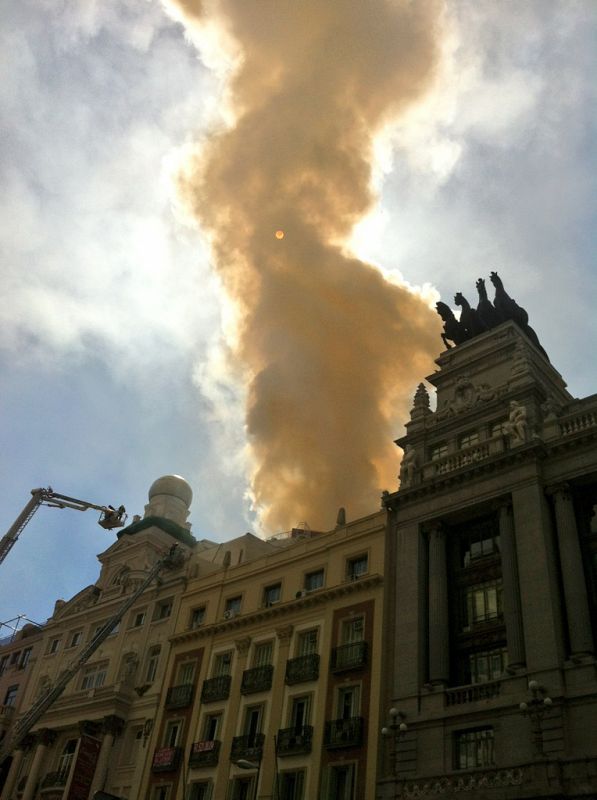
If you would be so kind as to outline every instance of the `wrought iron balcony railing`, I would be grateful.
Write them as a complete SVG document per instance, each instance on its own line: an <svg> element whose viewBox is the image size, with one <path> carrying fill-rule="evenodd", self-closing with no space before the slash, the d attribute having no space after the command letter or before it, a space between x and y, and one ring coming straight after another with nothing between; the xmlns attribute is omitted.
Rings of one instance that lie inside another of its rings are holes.
<svg viewBox="0 0 597 800"><path fill-rule="evenodd" d="M165 706L168 710L188 707L191 704L193 696L193 684L182 684L184 685L173 686L168 689Z"/></svg>
<svg viewBox="0 0 597 800"><path fill-rule="evenodd" d="M317 680L319 676L319 668L320 656L314 653L287 660L286 669L285 681L287 685L292 685L303 682Z"/></svg>
<svg viewBox="0 0 597 800"><path fill-rule="evenodd" d="M267 690L271 689L273 673L273 665L265 665L258 667L248 669L243 672L241 686L241 694L245 695Z"/></svg>
<svg viewBox="0 0 597 800"><path fill-rule="evenodd" d="M46 774L42 781L41 786L42 789L57 787L64 787L67 782L69 771L55 771Z"/></svg>
<svg viewBox="0 0 597 800"><path fill-rule="evenodd" d="M231 748L230 760L233 762L242 759L250 761L261 761L265 736L261 733L252 734L233 737Z"/></svg>
<svg viewBox="0 0 597 800"><path fill-rule="evenodd" d="M156 773L161 772L166 772L175 771L179 765L182 753L182 748L178 747L163 747L155 750L152 765L152 772Z"/></svg>
<svg viewBox="0 0 597 800"><path fill-rule="evenodd" d="M331 655L331 668L333 672L338 672L346 670L362 668L367 662L367 642L361 641L347 644L341 645L333 649Z"/></svg>
<svg viewBox="0 0 597 800"><path fill-rule="evenodd" d="M359 747L362 743L363 717L351 717L353 718L331 720L325 723L325 744L326 748L331 749L347 747Z"/></svg>
<svg viewBox="0 0 597 800"><path fill-rule="evenodd" d="M221 744L220 740L201 740L193 743L189 759L189 766L196 768L201 767L214 766L218 763Z"/></svg>
<svg viewBox="0 0 597 800"><path fill-rule="evenodd" d="M227 699L229 695L231 682L231 675L224 675L204 680L202 688L201 699L204 703Z"/></svg>
<svg viewBox="0 0 597 800"><path fill-rule="evenodd" d="M276 751L278 756L283 756L310 753L312 748L313 727L309 725L303 725L279 730L277 736Z"/></svg>

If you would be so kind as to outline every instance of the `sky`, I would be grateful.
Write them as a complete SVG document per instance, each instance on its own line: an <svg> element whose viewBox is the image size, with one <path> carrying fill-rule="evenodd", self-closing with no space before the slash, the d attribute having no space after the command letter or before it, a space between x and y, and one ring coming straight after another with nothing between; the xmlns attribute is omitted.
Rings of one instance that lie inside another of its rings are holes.
<svg viewBox="0 0 597 800"><path fill-rule="evenodd" d="M251 450L245 408L247 389L230 370L226 355L235 319L208 235L181 199L177 177L190 155L204 152L215 135L234 123L228 88L233 69L208 36L201 44L175 15L175 2L165 7L157 0L17 0L6 4L0 23L0 103L1 147L0 245L3 300L0 310L0 437L2 526L7 530L38 485L97 504L125 505L129 514L142 513L150 484L162 474L182 474L193 487L192 530L196 537L219 541L262 528L251 482ZM529 312L530 322L574 397L596 392L595 341L596 104L595 99L597 8L592 0L496 3L485 0L449 0L442 10L434 79L376 138L371 209L348 237L350 252L379 269L388 281L413 287L427 304L441 298L450 304L457 290L476 303L475 280L497 268L509 293ZM97 555L115 539L95 524L97 513L40 509L0 569L0 623L22 614L41 623L52 613L55 598L68 598L98 577ZM388 351L383 363L400 378L408 370L407 389L418 367ZM295 519L319 527L333 527L336 509L330 507L328 519ZM401 434L403 416L397 415L392 439Z"/></svg>

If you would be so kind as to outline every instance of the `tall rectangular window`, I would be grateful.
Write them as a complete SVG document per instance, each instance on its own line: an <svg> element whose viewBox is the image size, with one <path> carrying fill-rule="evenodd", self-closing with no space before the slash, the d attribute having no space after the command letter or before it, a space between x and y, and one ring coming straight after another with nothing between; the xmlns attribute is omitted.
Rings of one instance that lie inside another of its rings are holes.
<svg viewBox="0 0 597 800"><path fill-rule="evenodd" d="M217 654L214 659L213 673L213 677L227 676L231 674L232 652L223 653Z"/></svg>
<svg viewBox="0 0 597 800"><path fill-rule="evenodd" d="M263 709L263 705L258 705L254 706L250 706L245 709L245 715L243 729L244 735L253 736L261 732Z"/></svg>
<svg viewBox="0 0 597 800"><path fill-rule="evenodd" d="M318 629L313 629L298 634L297 647L297 655L300 656L315 654L318 652Z"/></svg>
<svg viewBox="0 0 597 800"><path fill-rule="evenodd" d="M177 679L177 683L180 685L188 685L193 683L195 675L196 665L196 661L191 661L183 664L179 667Z"/></svg>
<svg viewBox="0 0 597 800"><path fill-rule="evenodd" d="M225 603L225 615L235 615L240 613L242 601L242 596L236 596L227 599Z"/></svg>
<svg viewBox="0 0 597 800"><path fill-rule="evenodd" d="M310 713L311 699L310 694L292 698L292 704L290 714L290 727L297 729L309 724L310 720Z"/></svg>
<svg viewBox="0 0 597 800"><path fill-rule="evenodd" d="M182 722L179 720L172 720L167 723L164 739L164 747L174 747L178 746L182 728Z"/></svg>
<svg viewBox="0 0 597 800"><path fill-rule="evenodd" d="M18 693L19 685L8 686L4 699L4 706L13 706L15 705L17 693Z"/></svg>
<svg viewBox="0 0 597 800"><path fill-rule="evenodd" d="M364 641L364 617L359 616L345 621L342 623L341 630L342 644L348 644Z"/></svg>
<svg viewBox="0 0 597 800"><path fill-rule="evenodd" d="M158 667L161 649L159 645L150 648L148 654L145 679L147 683L152 683L155 679Z"/></svg>
<svg viewBox="0 0 597 800"><path fill-rule="evenodd" d="M306 573L304 577L304 587L306 591L313 591L323 587L324 583L324 569L319 569L314 571Z"/></svg>
<svg viewBox="0 0 597 800"><path fill-rule="evenodd" d="M266 666L272 664L273 648L273 644L270 640L269 642L260 643L255 646L253 662L253 666L256 667Z"/></svg>
<svg viewBox="0 0 597 800"><path fill-rule="evenodd" d="M356 800L356 764L341 764L328 767L327 779L328 785L328 792L326 797L335 800Z"/></svg>
<svg viewBox="0 0 597 800"><path fill-rule="evenodd" d="M337 719L349 719L353 717L359 716L360 706L360 686L352 685L354 686L341 687L338 689L337 702Z"/></svg>
<svg viewBox="0 0 597 800"><path fill-rule="evenodd" d="M293 771L285 771L280 774L280 800L304 800L305 770L295 770Z"/></svg>
<svg viewBox="0 0 597 800"><path fill-rule="evenodd" d="M29 662L32 653L32 649L33 648L29 647L24 649L18 665L19 669L25 669Z"/></svg>
<svg viewBox="0 0 597 800"><path fill-rule="evenodd" d="M200 781L191 783L189 796L189 800L211 800L211 781Z"/></svg>
<svg viewBox="0 0 597 800"><path fill-rule="evenodd" d="M269 607L274 604L279 602L281 598L281 583L277 583L272 585L265 588L263 596L263 604L265 607Z"/></svg>
<svg viewBox="0 0 597 800"><path fill-rule="evenodd" d="M153 619L155 621L163 620L169 618L172 612L173 604L172 598L170 598L159 602L155 605Z"/></svg>
<svg viewBox="0 0 597 800"><path fill-rule="evenodd" d="M202 739L208 741L213 741L218 739L222 720L222 712L212 713L205 716L202 733Z"/></svg>
<svg viewBox="0 0 597 800"><path fill-rule="evenodd" d="M88 666L84 671L81 686L82 691L101 687L105 681L107 673L107 664L105 663Z"/></svg>
<svg viewBox="0 0 597 800"><path fill-rule="evenodd" d="M454 768L462 770L495 765L494 754L494 729L488 726L480 728L459 731L454 734Z"/></svg>
<svg viewBox="0 0 597 800"><path fill-rule="evenodd" d="M347 578L350 580L355 580L367 574L368 570L368 558L367 553L347 560Z"/></svg>
<svg viewBox="0 0 597 800"><path fill-rule="evenodd" d="M201 606L195 608L191 610L190 621L189 627L192 629L195 629L199 627L204 623L205 615L205 606Z"/></svg>

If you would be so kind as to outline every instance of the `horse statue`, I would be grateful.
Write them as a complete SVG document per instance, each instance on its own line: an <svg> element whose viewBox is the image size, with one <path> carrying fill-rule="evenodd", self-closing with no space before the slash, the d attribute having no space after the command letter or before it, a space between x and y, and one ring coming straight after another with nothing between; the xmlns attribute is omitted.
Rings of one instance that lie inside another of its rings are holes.
<svg viewBox="0 0 597 800"><path fill-rule="evenodd" d="M461 292L458 292L454 297L455 304L461 307L460 324L463 325L471 337L475 336L486 331L487 327L480 317L476 310L472 308Z"/></svg>
<svg viewBox="0 0 597 800"><path fill-rule="evenodd" d="M500 324L503 320L501 315L488 298L484 279L479 278L476 283L479 300L477 307L477 312L480 318L488 330Z"/></svg>
<svg viewBox="0 0 597 800"><path fill-rule="evenodd" d="M496 271L490 272L490 279L495 288L495 296L493 305L501 315L504 320L512 320L522 327L528 325L528 314L525 309L521 308L507 293L504 288L503 284Z"/></svg>
<svg viewBox="0 0 597 800"><path fill-rule="evenodd" d="M444 323L444 331L441 335L443 341L448 350L452 345L448 344L448 339L454 342L454 344L458 345L471 338L469 333L465 327L455 317L452 311L447 304L440 301L436 303L436 310L441 317Z"/></svg>

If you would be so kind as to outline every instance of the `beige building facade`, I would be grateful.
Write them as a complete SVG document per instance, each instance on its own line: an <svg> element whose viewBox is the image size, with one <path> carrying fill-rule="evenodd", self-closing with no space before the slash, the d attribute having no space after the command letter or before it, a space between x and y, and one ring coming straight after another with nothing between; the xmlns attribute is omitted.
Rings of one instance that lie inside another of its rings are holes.
<svg viewBox="0 0 597 800"><path fill-rule="evenodd" d="M381 512L324 534L296 531L287 540L263 542L249 534L190 558L190 574L171 644L167 678L152 742L153 757L139 795L150 800L254 800L302 800L319 797L373 800L375 794L381 659L385 514ZM214 570L215 556L223 558Z"/></svg>
<svg viewBox="0 0 597 800"><path fill-rule="evenodd" d="M442 353L428 382L437 389L437 408L433 412L424 384L417 390L406 435L397 442L404 450L400 489L383 499L388 512L386 626L386 745L380 767L379 798L556 798L597 797L597 666L594 658L597 629L597 397L572 399L561 377L540 350L510 321Z"/></svg>

